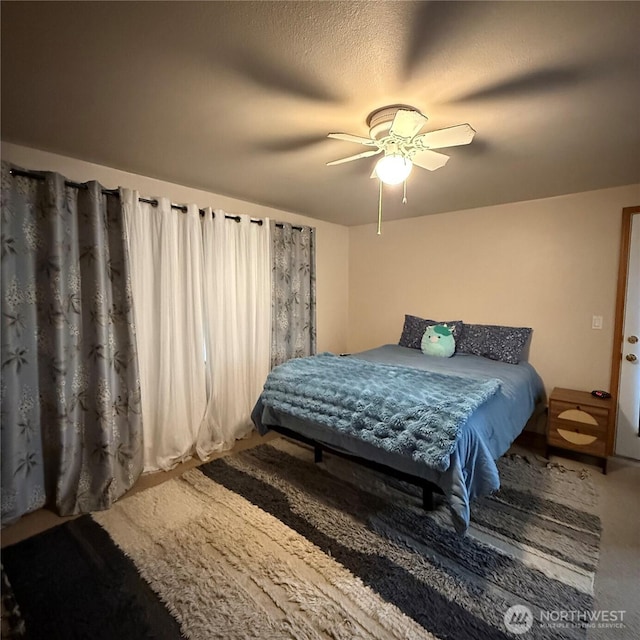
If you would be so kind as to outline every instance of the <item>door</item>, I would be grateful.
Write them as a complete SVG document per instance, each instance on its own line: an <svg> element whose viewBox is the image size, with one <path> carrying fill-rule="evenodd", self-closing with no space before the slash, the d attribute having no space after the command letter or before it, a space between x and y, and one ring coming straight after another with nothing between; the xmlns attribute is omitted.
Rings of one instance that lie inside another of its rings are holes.
<svg viewBox="0 0 640 640"><path fill-rule="evenodd" d="M623 212L623 236L621 260L621 268L625 252L627 256L626 283L623 288L624 294L621 340L621 359L619 363L619 377L617 422L615 454L640 460L640 207L634 207ZM627 235L626 244L624 235Z"/></svg>

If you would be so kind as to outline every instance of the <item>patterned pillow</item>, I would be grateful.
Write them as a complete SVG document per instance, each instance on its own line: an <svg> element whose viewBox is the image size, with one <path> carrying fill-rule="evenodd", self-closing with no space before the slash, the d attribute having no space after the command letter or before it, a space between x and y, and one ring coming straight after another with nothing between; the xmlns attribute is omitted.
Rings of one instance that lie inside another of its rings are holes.
<svg viewBox="0 0 640 640"><path fill-rule="evenodd" d="M526 345L532 332L532 328L522 328L492 325L465 324L463 334L460 340L456 342L456 351L480 356L512 364L518 364L521 359Z"/></svg>
<svg viewBox="0 0 640 640"><path fill-rule="evenodd" d="M426 319L410 315L405 315L404 327L398 345L406 347L420 350L422 339L427 327L440 324L446 324L452 331L454 339L457 343L463 332L463 322L460 320L444 322Z"/></svg>

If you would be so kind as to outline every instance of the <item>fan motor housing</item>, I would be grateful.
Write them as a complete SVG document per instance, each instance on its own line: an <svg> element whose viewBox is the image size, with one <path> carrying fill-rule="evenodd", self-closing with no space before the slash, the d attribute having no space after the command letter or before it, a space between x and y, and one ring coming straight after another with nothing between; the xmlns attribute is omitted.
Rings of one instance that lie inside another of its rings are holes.
<svg viewBox="0 0 640 640"><path fill-rule="evenodd" d="M390 128L397 111L401 109L413 111L421 113L418 109L412 106L403 104L395 104L386 106L375 110L367 116L366 123L369 128L369 134L372 139L377 140L385 136Z"/></svg>

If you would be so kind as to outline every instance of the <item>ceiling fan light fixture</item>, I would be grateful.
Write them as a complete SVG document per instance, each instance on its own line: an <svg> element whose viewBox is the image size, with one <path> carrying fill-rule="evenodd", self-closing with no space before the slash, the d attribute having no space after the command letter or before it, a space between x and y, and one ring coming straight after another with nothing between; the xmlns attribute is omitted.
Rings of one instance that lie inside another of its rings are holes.
<svg viewBox="0 0 640 640"><path fill-rule="evenodd" d="M405 181L411 172L413 164L408 158L400 155L393 154L391 155L386 155L377 162L375 169L376 174L381 181L388 185L396 185Z"/></svg>

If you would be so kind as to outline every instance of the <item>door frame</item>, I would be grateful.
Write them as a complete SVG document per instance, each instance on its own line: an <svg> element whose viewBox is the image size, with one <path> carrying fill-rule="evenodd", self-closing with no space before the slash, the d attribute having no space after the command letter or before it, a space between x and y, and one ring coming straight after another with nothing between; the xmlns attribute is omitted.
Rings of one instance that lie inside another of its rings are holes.
<svg viewBox="0 0 640 640"><path fill-rule="evenodd" d="M640 214L640 206L622 208L622 224L617 289L616 297L613 345L612 354L610 387L612 396L614 400L616 413L615 418L616 428L610 430L607 446L607 450L610 456L614 452L617 423L618 397L624 335L624 318L629 258L631 239L631 227L633 214Z"/></svg>

